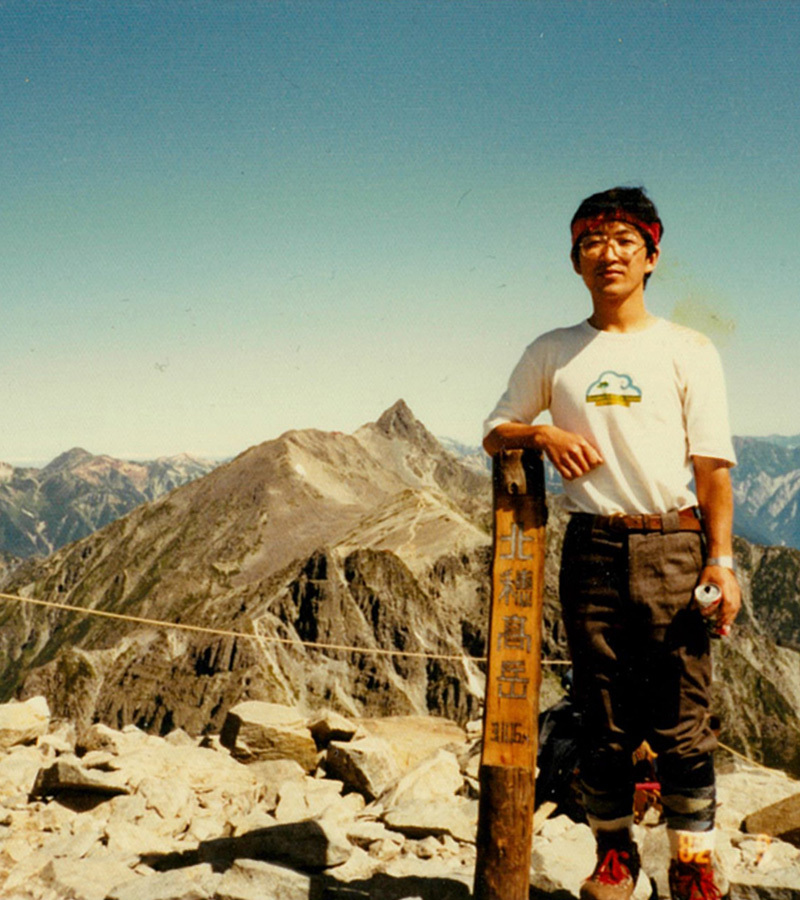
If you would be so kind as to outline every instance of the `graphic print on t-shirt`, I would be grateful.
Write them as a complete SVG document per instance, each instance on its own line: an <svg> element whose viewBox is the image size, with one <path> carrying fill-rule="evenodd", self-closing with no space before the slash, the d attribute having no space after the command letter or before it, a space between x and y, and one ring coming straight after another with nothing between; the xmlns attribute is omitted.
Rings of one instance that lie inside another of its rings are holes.
<svg viewBox="0 0 800 900"><path fill-rule="evenodd" d="M620 405L627 407L632 403L641 402L642 391L635 385L632 378L628 375L606 370L588 388L586 394L586 403L593 403L597 406Z"/></svg>

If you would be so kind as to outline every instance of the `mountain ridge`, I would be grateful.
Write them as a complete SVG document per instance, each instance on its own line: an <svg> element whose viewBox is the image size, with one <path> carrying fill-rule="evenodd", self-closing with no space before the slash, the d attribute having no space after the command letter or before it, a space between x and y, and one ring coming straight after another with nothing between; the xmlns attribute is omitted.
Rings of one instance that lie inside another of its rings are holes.
<svg viewBox="0 0 800 900"><path fill-rule="evenodd" d="M430 522L448 522L448 547L468 560L477 552L483 566L488 536L469 520L476 486L488 497L488 478L461 469L456 459L435 444L421 423L408 422L408 408L397 407L390 418L364 426L354 435L296 430L249 449L204 477L135 510L83 540L61 549L44 561L31 561L17 572L9 589L71 604L175 621L200 621L213 627L252 632L256 620L291 637L304 629L292 597L308 582L308 560L323 559L332 581L323 591L347 610L352 637L369 648L378 645L362 633L365 614L370 629L381 631L381 608L392 608L390 583L414 584L415 578L405 561L430 549ZM18 673L31 668L63 685L66 669L105 669L103 654L118 641L120 626L102 621L88 625L73 615L50 612L48 625L34 626L32 617L16 637L0 628L6 693L15 691L25 679ZM149 635L143 655L157 660L180 644L179 654L189 654L191 669L211 670L230 691L227 660L232 653L251 670L260 667L253 647L239 642L190 641ZM287 699L287 693L323 691L320 678L289 652L277 647L270 671L286 670L267 690L275 700ZM105 709L109 716L142 717L151 722L176 719L161 708L147 713L129 707L128 675L115 656L106 674L119 680L114 700L104 701L93 687L86 702ZM402 709L407 707L408 690L396 674L405 664L389 660L374 665L364 658L361 667L375 684L380 683ZM437 610L427 609L415 631L415 641L463 653L458 642L438 634L446 630ZM405 495L407 518L391 535L380 529L381 511ZM362 519L377 528L371 539L347 542ZM355 688L366 704L385 708L384 697ZM203 702L187 724L194 728L210 710ZM120 642L120 655L140 654L134 643ZM424 710L425 691L418 687L412 692ZM131 661L137 680L144 681L141 663ZM390 439L387 421L406 437ZM95 655L85 664L84 651ZM141 701L150 709L152 698Z"/></svg>
<svg viewBox="0 0 800 900"><path fill-rule="evenodd" d="M142 461L119 460L106 454L94 455L79 446L63 452L41 468L17 467L0 461L0 552L13 558L49 554L70 541L79 539L134 508L210 471L219 463L183 453ZM748 540L764 545L800 546L800 437L773 435L765 437L734 437L740 464L732 472L737 509L736 530ZM378 418L355 433L373 451L378 437L388 441L414 439L425 455L438 445L480 476L491 470L491 463L481 447L465 445L447 438L436 437L416 420L405 401L399 400ZM561 493L560 479L546 461L546 482L549 495Z"/></svg>
<svg viewBox="0 0 800 900"><path fill-rule="evenodd" d="M106 455L94 455L79 447L74 447L58 456L42 468L17 468L0 462L0 549L19 558L49 554L70 542L84 537L141 504L154 499L212 470L216 464L184 453L145 462L122 461Z"/></svg>
<svg viewBox="0 0 800 900"><path fill-rule="evenodd" d="M491 490L488 474L475 471L441 446L403 403L350 435L316 430L293 431L253 447L206 475L142 506L44 560L28 560L6 583L8 593L127 615L226 630L227 637L96 619L63 610L0 606L0 697L46 695L54 708L84 727L97 720L119 728L129 723L163 734L178 726L194 734L219 728L227 708L244 699L261 699L315 710L327 705L350 714L440 714L464 723L481 712L483 673L473 658L485 653L488 623ZM718 674L715 701L725 721L723 738L742 753L800 773L800 654L795 649L800 629L800 551L760 547L736 539L745 606L733 638L714 649ZM557 597L558 561L566 516L558 497L550 497L542 648L546 660L565 660L566 650ZM553 698L558 676L546 666L543 705ZM349 649L327 650L299 643L308 639Z"/></svg>

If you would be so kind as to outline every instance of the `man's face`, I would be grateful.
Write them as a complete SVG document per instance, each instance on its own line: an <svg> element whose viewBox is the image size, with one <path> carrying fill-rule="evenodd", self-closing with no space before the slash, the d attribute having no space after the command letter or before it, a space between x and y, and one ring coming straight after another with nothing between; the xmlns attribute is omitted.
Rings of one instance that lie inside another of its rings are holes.
<svg viewBox="0 0 800 900"><path fill-rule="evenodd" d="M645 276L654 270L659 254L658 247L653 254L648 254L644 238L634 226L623 222L612 221L602 224L581 239L577 262L573 263L575 270L583 279L592 296L623 299L643 285Z"/></svg>

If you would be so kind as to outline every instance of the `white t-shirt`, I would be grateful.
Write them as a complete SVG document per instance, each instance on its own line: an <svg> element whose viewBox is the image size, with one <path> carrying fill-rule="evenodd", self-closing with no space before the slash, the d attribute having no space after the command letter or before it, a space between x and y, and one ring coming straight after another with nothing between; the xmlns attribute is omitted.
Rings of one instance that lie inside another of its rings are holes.
<svg viewBox="0 0 800 900"><path fill-rule="evenodd" d="M528 347L513 372L507 389L485 423L485 434L503 422L531 423L543 410L550 410L554 426L582 435L599 450L605 462L582 477L563 482L569 510L603 514L661 513L694 505L698 502L690 486L693 475L691 456L713 457L735 465L736 460L730 436L724 379L718 353L706 336L659 318L644 330L626 333L599 331L586 322L544 334Z"/></svg>

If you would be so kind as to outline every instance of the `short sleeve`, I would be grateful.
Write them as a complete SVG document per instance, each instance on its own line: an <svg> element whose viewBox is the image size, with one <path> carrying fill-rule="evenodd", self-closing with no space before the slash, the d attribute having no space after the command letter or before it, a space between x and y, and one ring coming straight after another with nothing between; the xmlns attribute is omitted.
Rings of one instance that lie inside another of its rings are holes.
<svg viewBox="0 0 800 900"><path fill-rule="evenodd" d="M528 346L512 372L507 388L484 423L484 436L488 435L498 425L509 422L529 424L544 410L550 406L551 385L547 373L547 354L541 337Z"/></svg>
<svg viewBox="0 0 800 900"><path fill-rule="evenodd" d="M736 465L736 457L731 438L726 387L721 361L717 350L709 340L704 339L693 346L687 355L686 380L684 402L684 411L689 455L714 458L724 460L732 466Z"/></svg>

